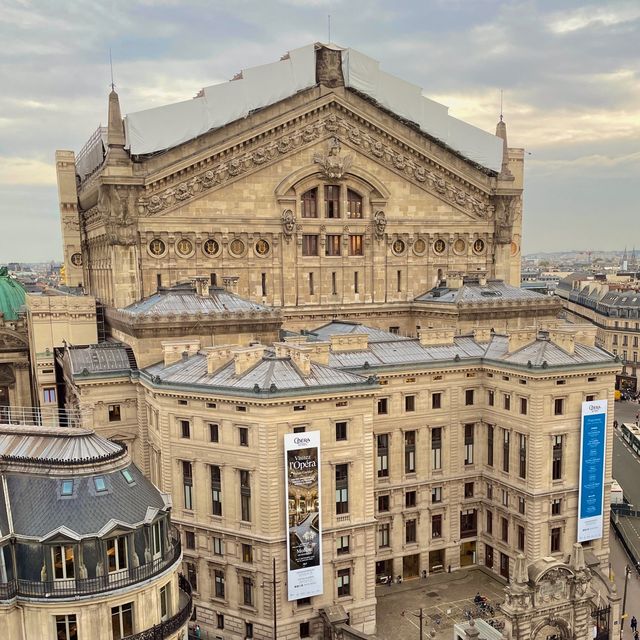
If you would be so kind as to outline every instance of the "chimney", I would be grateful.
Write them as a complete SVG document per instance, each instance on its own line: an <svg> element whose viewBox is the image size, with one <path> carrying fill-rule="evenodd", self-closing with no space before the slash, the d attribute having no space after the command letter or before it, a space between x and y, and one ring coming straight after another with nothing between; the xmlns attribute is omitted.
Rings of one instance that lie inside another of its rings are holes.
<svg viewBox="0 0 640 640"><path fill-rule="evenodd" d="M190 279L196 290L196 295L205 297L209 295L209 279L205 276L196 276Z"/></svg>
<svg viewBox="0 0 640 640"><path fill-rule="evenodd" d="M482 343L489 342L491 339L493 334L489 328L482 327L478 327L474 329L474 338L476 342Z"/></svg>
<svg viewBox="0 0 640 640"><path fill-rule="evenodd" d="M330 336L331 350L335 352L354 351L363 351L368 349L368 335L364 333L353 333L349 334L340 334Z"/></svg>
<svg viewBox="0 0 640 640"><path fill-rule="evenodd" d="M463 278L462 274L458 273L449 273L446 278L447 288L452 289L460 289L463 285Z"/></svg>
<svg viewBox="0 0 640 640"><path fill-rule="evenodd" d="M508 352L512 353L533 342L537 339L537 329L529 327L530 328L519 329L515 329L509 332L508 339Z"/></svg>
<svg viewBox="0 0 640 640"><path fill-rule="evenodd" d="M597 328L596 326L589 323L574 325L575 331L575 340L576 342L587 346L594 347L596 342Z"/></svg>
<svg viewBox="0 0 640 640"><path fill-rule="evenodd" d="M164 361L164 365L168 366L176 362L184 359L183 354L187 353L186 357L187 359L197 353L200 349L200 341L198 340L189 341L181 340L177 340L175 341L163 341L161 344L163 351Z"/></svg>
<svg viewBox="0 0 640 640"><path fill-rule="evenodd" d="M418 332L418 335L421 345L426 347L431 346L436 346L453 345L454 343L455 329L435 328L429 328L427 329L423 329Z"/></svg>
<svg viewBox="0 0 640 640"><path fill-rule="evenodd" d="M246 371L262 360L265 350L265 345L255 345L257 346L245 347L235 347L233 350L233 354L235 369L235 375L238 376Z"/></svg>
<svg viewBox="0 0 640 640"><path fill-rule="evenodd" d="M573 329L559 328L548 330L550 341L554 343L561 348L570 354L574 354L575 350L575 332Z"/></svg>
<svg viewBox="0 0 640 640"><path fill-rule="evenodd" d="M236 345L222 345L218 346L208 347L204 349L207 360L207 370L208 374L212 374L228 362L233 359L233 350Z"/></svg>
<svg viewBox="0 0 640 640"><path fill-rule="evenodd" d="M225 289L229 292L237 295L238 291L238 286L239 276L223 276L222 281L223 279L223 285Z"/></svg>
<svg viewBox="0 0 640 640"><path fill-rule="evenodd" d="M306 346L290 345L289 348L289 356L305 378L311 374L311 355L312 349Z"/></svg>
<svg viewBox="0 0 640 640"><path fill-rule="evenodd" d="M331 342L327 341L320 342L313 342L308 345L310 350L311 356L311 360L325 366L329 364L329 360L330 352Z"/></svg>

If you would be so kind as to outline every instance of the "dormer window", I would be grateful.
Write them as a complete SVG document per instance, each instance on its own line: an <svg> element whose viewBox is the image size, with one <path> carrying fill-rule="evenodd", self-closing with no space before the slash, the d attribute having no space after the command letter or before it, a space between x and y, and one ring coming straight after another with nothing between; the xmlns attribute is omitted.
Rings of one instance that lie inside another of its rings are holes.
<svg viewBox="0 0 640 640"><path fill-rule="evenodd" d="M311 189L303 194L302 199L302 218L318 218L317 203L317 189Z"/></svg>
<svg viewBox="0 0 640 640"><path fill-rule="evenodd" d="M52 560L54 576L54 580L65 580L74 579L74 551L72 546L64 545L57 545L52 548Z"/></svg>
<svg viewBox="0 0 640 640"><path fill-rule="evenodd" d="M128 566L127 549L128 549L127 540L125 536L114 538L106 541L107 549L108 572L113 573L126 570Z"/></svg>
<svg viewBox="0 0 640 640"><path fill-rule="evenodd" d="M74 484L74 480L64 480L62 481L61 492L61 496L69 496L73 495Z"/></svg>

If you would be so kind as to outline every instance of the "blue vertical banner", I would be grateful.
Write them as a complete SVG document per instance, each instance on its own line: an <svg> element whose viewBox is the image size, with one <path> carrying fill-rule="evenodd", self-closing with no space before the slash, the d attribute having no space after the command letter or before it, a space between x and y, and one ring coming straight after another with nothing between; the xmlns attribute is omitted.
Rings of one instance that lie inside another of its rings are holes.
<svg viewBox="0 0 640 640"><path fill-rule="evenodd" d="M605 469L606 451L607 399L582 403L580 461L580 469L577 540L583 542L601 538L603 534Z"/></svg>

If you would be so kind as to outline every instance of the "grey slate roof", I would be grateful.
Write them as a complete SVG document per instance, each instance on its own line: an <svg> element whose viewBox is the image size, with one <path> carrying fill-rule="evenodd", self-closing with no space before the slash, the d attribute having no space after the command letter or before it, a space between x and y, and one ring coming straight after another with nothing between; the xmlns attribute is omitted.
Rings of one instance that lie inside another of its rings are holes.
<svg viewBox="0 0 640 640"><path fill-rule="evenodd" d="M571 354L549 340L539 339L510 354L503 355L501 359L508 363L526 364L530 362L535 366L540 366L545 362L550 366L558 366L603 361L612 358L607 352L597 347L592 347L575 342L575 352Z"/></svg>
<svg viewBox="0 0 640 640"><path fill-rule="evenodd" d="M102 343L81 347L70 347L67 352L71 366L72 375L81 375L85 370L89 373L105 373L130 370L131 366L125 346L117 343Z"/></svg>
<svg viewBox="0 0 640 640"><path fill-rule="evenodd" d="M15 535L42 538L63 526L81 536L94 536L113 519L133 527L144 522L148 507L164 509L165 504L161 494L132 463L128 468L136 483L129 485L120 471L89 476L73 477L75 484L73 497L60 497L61 477L40 476L23 473L7 473L6 477ZM96 493L93 477L103 475L107 484L107 493Z"/></svg>
<svg viewBox="0 0 640 640"><path fill-rule="evenodd" d="M533 291L512 286L500 280L488 280L486 286L478 283L464 283L459 289L435 288L415 298L415 302L445 303L453 304L460 303L486 303L503 300L508 301L547 301L547 296Z"/></svg>
<svg viewBox="0 0 640 640"><path fill-rule="evenodd" d="M194 286L190 284L179 284L169 288L162 288L157 292L146 298L130 305L119 311L125 314L137 317L159 317L172 314L220 314L226 312L271 312L272 308L243 298L222 288L214 287L209 287L209 296L198 295Z"/></svg>
<svg viewBox="0 0 640 640"><path fill-rule="evenodd" d="M343 321L332 321L309 332L310 337L320 340L329 340L332 335L361 334L365 334L369 337L369 341L396 341L402 338L395 334L376 328L363 325L359 323Z"/></svg>
<svg viewBox="0 0 640 640"><path fill-rule="evenodd" d="M268 352L257 364L236 376L234 362L230 361L212 374L208 374L206 354L199 353L183 361L179 361L166 367L163 362L153 365L144 370L149 376L159 376L164 383L192 385L252 391L257 387L261 390L270 390L274 384L276 390L287 390L362 384L368 382L365 377L312 362L309 376L305 376L289 358L278 358Z"/></svg>

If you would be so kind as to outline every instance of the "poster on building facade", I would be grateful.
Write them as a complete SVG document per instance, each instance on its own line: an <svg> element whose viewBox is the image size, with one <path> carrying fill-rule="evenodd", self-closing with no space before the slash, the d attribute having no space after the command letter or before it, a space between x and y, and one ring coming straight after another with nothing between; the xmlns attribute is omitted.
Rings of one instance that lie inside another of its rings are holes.
<svg viewBox="0 0 640 640"><path fill-rule="evenodd" d="M580 472L578 510L578 522L577 541L582 542L601 538L603 534L606 437L607 411L607 400L582 402L580 458Z"/></svg>
<svg viewBox="0 0 640 640"><path fill-rule="evenodd" d="M323 594L322 553L320 463L320 431L300 433L285 434L284 448L285 462L285 488L286 492L288 597L289 601Z"/></svg>

